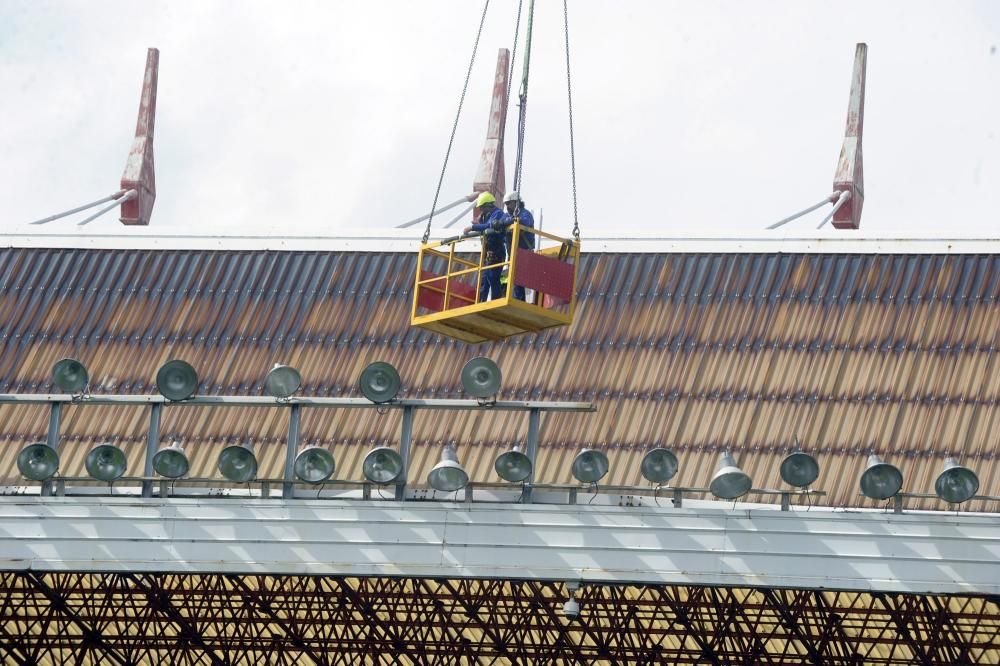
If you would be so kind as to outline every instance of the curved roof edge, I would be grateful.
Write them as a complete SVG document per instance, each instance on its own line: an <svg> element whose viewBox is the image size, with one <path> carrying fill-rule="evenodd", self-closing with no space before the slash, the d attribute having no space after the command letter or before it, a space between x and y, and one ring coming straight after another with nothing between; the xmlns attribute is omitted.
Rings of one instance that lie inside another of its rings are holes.
<svg viewBox="0 0 1000 666"><path fill-rule="evenodd" d="M417 250L419 236L398 236L391 233L346 234L334 236L308 235L235 235L162 231L153 233L130 231L126 233L0 233L0 247L13 248L147 249L180 250L379 252L409 252ZM974 238L806 238L731 237L670 238L650 237L592 237L583 239L583 251L588 252L629 253L714 253L897 254L1000 254L1000 239Z"/></svg>

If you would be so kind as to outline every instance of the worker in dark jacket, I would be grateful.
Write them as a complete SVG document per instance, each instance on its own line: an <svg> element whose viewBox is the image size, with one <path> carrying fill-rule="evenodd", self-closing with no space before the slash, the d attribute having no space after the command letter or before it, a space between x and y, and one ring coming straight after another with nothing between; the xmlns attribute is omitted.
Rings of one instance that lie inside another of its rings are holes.
<svg viewBox="0 0 1000 666"><path fill-rule="evenodd" d="M511 220L503 210L496 206L496 199L490 192L483 192L477 197L475 205L480 221L465 228L464 233L478 232L482 234L484 252L483 267L506 262L506 250L504 240L505 231ZM480 281L479 302L505 297L505 290L501 282L502 265L498 265L482 270Z"/></svg>
<svg viewBox="0 0 1000 666"><path fill-rule="evenodd" d="M531 212L527 210L518 192L514 191L506 195L504 201L511 224L518 223L523 227L534 228L534 221ZM522 249L535 250L535 235L522 228L519 233L518 247ZM514 251L511 247L513 240L512 228L505 235L505 243L509 257L514 255ZM523 286L515 284L513 291L513 298L523 301L525 300L525 290Z"/></svg>

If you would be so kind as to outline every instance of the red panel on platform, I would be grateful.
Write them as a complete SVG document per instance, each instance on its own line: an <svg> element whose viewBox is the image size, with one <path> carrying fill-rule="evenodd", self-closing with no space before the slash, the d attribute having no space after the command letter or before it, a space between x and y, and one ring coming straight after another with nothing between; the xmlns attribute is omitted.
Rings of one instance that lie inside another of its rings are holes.
<svg viewBox="0 0 1000 666"><path fill-rule="evenodd" d="M565 301L571 300L574 287L574 266L554 258L538 254L526 249L518 249L516 257L514 283L519 285Z"/></svg>
<svg viewBox="0 0 1000 666"><path fill-rule="evenodd" d="M422 271L420 280L437 279L427 284L423 284L419 286L417 302L418 306L434 312L440 312L444 310L444 291L446 281L444 277L428 271ZM461 307L476 303L476 290L474 286L453 278L449 283L450 299L449 308Z"/></svg>

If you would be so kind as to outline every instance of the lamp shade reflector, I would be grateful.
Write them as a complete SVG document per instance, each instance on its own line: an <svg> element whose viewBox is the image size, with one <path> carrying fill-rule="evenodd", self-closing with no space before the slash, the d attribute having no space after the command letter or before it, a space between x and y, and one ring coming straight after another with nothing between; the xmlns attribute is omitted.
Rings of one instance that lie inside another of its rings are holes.
<svg viewBox="0 0 1000 666"><path fill-rule="evenodd" d="M218 470L227 479L236 483L247 483L256 478L258 465L254 453L248 446L241 444L228 446L220 454L218 460Z"/></svg>
<svg viewBox="0 0 1000 666"><path fill-rule="evenodd" d="M326 449L318 446L309 446L301 451L296 457L294 464L294 470L296 477L307 483L316 484L326 481L334 474L336 467L335 459L332 453Z"/></svg>
<svg viewBox="0 0 1000 666"><path fill-rule="evenodd" d="M428 483L436 490L447 492L456 491L466 486L468 482L468 474L457 460L457 456L454 446L446 445L443 450L440 462L434 466L428 476Z"/></svg>
<svg viewBox="0 0 1000 666"><path fill-rule="evenodd" d="M276 398L287 398L294 394L299 388L302 382L301 374L294 368L290 366L280 364L276 364L265 378L265 390L267 394Z"/></svg>
<svg viewBox="0 0 1000 666"><path fill-rule="evenodd" d="M752 479L738 467L733 456L728 453L723 453L720 457L716 472L713 476L710 485L710 490L713 495L721 499L736 499L746 494L752 488Z"/></svg>
<svg viewBox="0 0 1000 666"><path fill-rule="evenodd" d="M860 488L863 495L872 499L879 500L889 499L898 493L902 487L903 479L901 471L896 467L888 463L883 462L879 456L873 454L868 457L868 465L860 480Z"/></svg>
<svg viewBox="0 0 1000 666"><path fill-rule="evenodd" d="M935 484L935 492L938 497L950 503L961 503L975 496L979 488L979 480L977 476L972 470L962 466L953 458L947 458L944 463L944 469L937 478Z"/></svg>
<svg viewBox="0 0 1000 666"><path fill-rule="evenodd" d="M57 451L45 443L33 443L22 449L17 456L17 466L22 475L27 479L34 481L43 481L52 477L58 469L59 463L59 457Z"/></svg>
<svg viewBox="0 0 1000 666"><path fill-rule="evenodd" d="M127 466L127 458L122 450L110 444L102 444L92 449L87 455L85 461L85 466L88 473L92 478L109 483L119 478L125 473Z"/></svg>
<svg viewBox="0 0 1000 666"><path fill-rule="evenodd" d="M576 479L584 483L595 483L604 477L609 472L609 462L607 457L602 451L591 449L583 449L575 458L571 467L571 472Z"/></svg>
<svg viewBox="0 0 1000 666"><path fill-rule="evenodd" d="M69 358L65 358L58 361L53 367L52 373L53 383L60 389L68 393L81 393L86 389L89 379L88 373L84 365L75 359Z"/></svg>
<svg viewBox="0 0 1000 666"><path fill-rule="evenodd" d="M366 398L375 403L384 403L393 400L399 392L401 385L401 381L398 371L389 363L378 361L370 364L362 371L359 381L359 389Z"/></svg>
<svg viewBox="0 0 1000 666"><path fill-rule="evenodd" d="M780 466L780 475L783 481L791 486L803 488L809 486L819 477L819 465L815 458L810 454L800 451L794 451L784 458Z"/></svg>
<svg viewBox="0 0 1000 666"><path fill-rule="evenodd" d="M478 357L470 360L465 364L461 372L461 381L466 392L470 395L477 398L486 398L498 394L502 378L500 369L495 362L485 357Z"/></svg>
<svg viewBox="0 0 1000 666"><path fill-rule="evenodd" d="M161 476L173 479L183 477L188 473L189 467L189 461L183 449L177 444L159 449L154 455L152 463L154 471Z"/></svg>
<svg viewBox="0 0 1000 666"><path fill-rule="evenodd" d="M504 480L513 483L522 482L531 476L532 470L531 462L527 455L522 452L516 447L510 450L501 454L496 458L494 467L497 474Z"/></svg>
<svg viewBox="0 0 1000 666"><path fill-rule="evenodd" d="M675 455L669 450L662 448L654 448L647 452L644 456L640 466L643 477L651 483L660 484L664 483L674 477L678 469L678 461Z"/></svg>
<svg viewBox="0 0 1000 666"><path fill-rule="evenodd" d="M366 479L374 483L382 485L390 483L399 478L403 470L402 456L395 450L388 447L377 447L367 454L363 462L363 473Z"/></svg>
<svg viewBox="0 0 1000 666"><path fill-rule="evenodd" d="M161 395L172 401L181 401L191 397L195 393L198 383L197 373L191 365L181 360L171 360L164 364L157 373L156 382L157 388Z"/></svg>

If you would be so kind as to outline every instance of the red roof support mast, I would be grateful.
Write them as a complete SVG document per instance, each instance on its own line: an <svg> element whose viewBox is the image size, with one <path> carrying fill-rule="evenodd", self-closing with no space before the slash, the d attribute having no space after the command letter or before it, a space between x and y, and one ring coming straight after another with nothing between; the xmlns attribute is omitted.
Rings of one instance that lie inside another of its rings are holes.
<svg viewBox="0 0 1000 666"><path fill-rule="evenodd" d="M510 51L502 47L498 53L496 73L494 82L486 142L481 155L473 186L473 192L491 192L498 200L502 199L505 189L504 148L504 136L507 112L507 95L510 65Z"/></svg>
<svg viewBox="0 0 1000 666"><path fill-rule="evenodd" d="M832 222L835 227L841 229L858 229L864 200L862 145L867 48L865 43L857 43L846 126L845 137L834 178L833 187L836 193L850 193L845 203L835 211Z"/></svg>
<svg viewBox="0 0 1000 666"><path fill-rule="evenodd" d="M135 190L137 194L134 198L122 202L120 220L125 225L148 225L156 195L153 147L158 71L159 50L155 48L149 48L148 52L135 136L120 184L122 191Z"/></svg>

